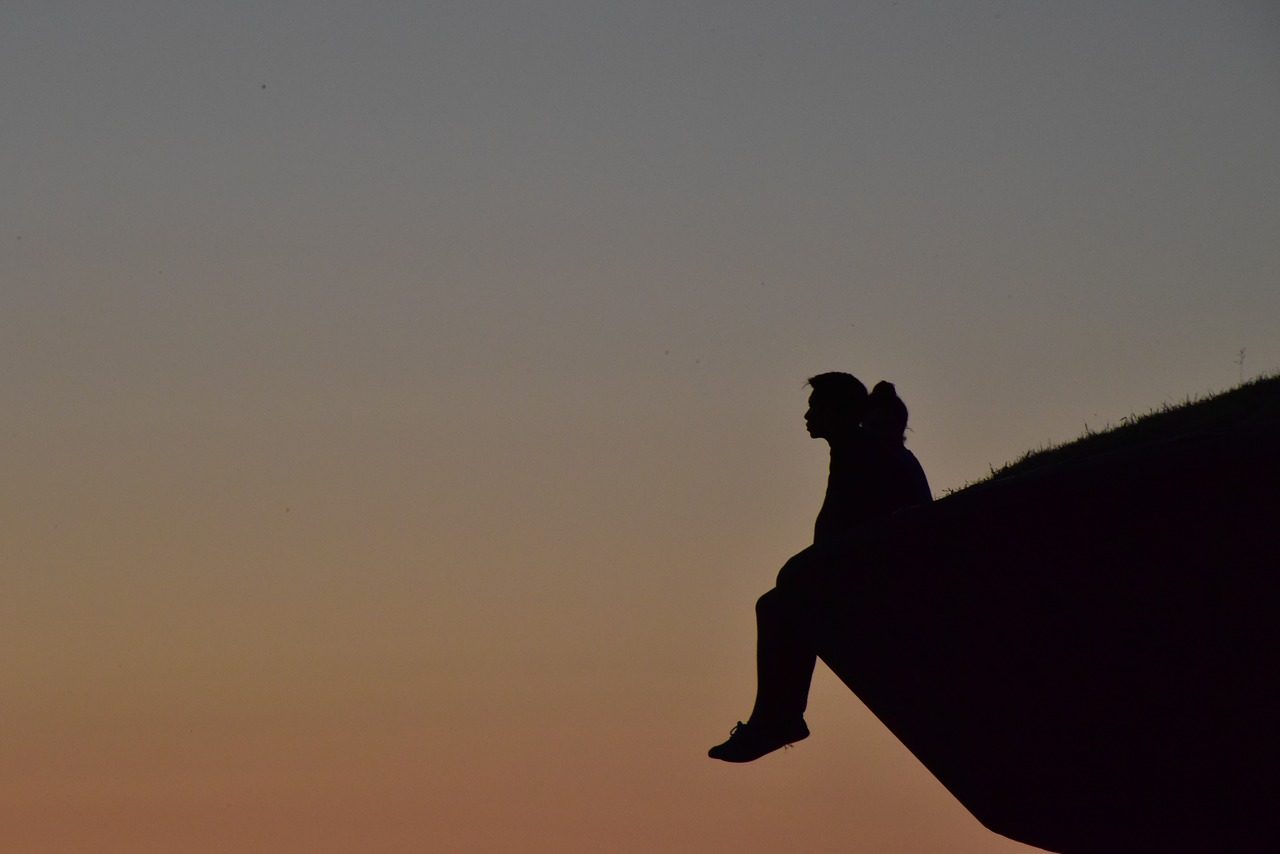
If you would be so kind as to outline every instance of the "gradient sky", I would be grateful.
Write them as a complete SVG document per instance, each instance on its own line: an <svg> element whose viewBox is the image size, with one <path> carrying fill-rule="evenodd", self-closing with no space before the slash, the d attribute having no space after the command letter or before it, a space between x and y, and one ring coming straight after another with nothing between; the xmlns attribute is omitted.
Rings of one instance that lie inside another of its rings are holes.
<svg viewBox="0 0 1280 854"><path fill-rule="evenodd" d="M1031 850L985 831L828 671L817 673L807 743L740 768L704 756L751 707L754 603L785 558L808 543L826 479L826 447L804 435L805 377L832 368L896 382L913 415L909 440L940 496L1028 449L1280 366L1280 8L1271 2L497 2L5 2L0 9L0 390L1 645L7 650L0 702L0 850L28 853L525 852L1010 852Z"/></svg>

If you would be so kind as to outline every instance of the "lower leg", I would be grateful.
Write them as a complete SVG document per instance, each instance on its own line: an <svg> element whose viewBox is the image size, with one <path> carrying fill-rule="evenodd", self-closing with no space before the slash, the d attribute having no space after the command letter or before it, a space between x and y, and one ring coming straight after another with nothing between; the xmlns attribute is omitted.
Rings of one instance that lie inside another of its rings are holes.
<svg viewBox="0 0 1280 854"><path fill-rule="evenodd" d="M817 656L797 627L786 596L776 588L762 595L756 604L757 624L757 695L750 721L766 725L802 720Z"/></svg>

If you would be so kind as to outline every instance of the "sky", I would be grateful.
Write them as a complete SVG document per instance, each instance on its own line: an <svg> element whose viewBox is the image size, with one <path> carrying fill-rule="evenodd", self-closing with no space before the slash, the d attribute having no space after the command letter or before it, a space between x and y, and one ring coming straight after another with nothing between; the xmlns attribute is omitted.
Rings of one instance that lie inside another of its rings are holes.
<svg viewBox="0 0 1280 854"><path fill-rule="evenodd" d="M819 667L809 711L810 740L742 767L705 757L751 709L755 602L786 558L808 544L826 480L827 448L804 434L805 378L832 369L895 382L912 413L909 440L939 499L1029 449L1280 368L1280 10L1267 0L1093 2L421 2L6 2L0 8L0 465L0 642L6 650L0 706L0 849L18 852L452 852L849 852L992 854L1033 850L985 830L833 675Z"/></svg>

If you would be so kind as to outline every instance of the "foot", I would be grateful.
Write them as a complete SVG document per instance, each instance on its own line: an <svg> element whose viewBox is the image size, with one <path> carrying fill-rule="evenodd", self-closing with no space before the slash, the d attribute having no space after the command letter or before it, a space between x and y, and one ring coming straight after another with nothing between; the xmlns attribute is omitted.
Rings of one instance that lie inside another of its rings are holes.
<svg viewBox="0 0 1280 854"><path fill-rule="evenodd" d="M739 722L731 731L729 740L711 748L708 753L711 758L739 763L752 761L768 753L808 737L809 731L803 719L798 718L786 724L774 726Z"/></svg>

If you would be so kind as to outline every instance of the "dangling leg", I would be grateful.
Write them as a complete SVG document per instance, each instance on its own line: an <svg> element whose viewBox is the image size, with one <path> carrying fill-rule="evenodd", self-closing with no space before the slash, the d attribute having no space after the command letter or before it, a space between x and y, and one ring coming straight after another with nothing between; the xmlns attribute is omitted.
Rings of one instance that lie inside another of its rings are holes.
<svg viewBox="0 0 1280 854"><path fill-rule="evenodd" d="M757 600L757 665L758 681L756 702L748 722L733 729L729 740L712 748L708 754L713 758L734 762L747 762L808 736L809 732L803 718L817 656L794 624L796 616L790 611L787 594L774 587Z"/></svg>
<svg viewBox="0 0 1280 854"><path fill-rule="evenodd" d="M795 626L795 616L790 612L785 594L774 588L761 596L756 605L757 625L757 695L750 721L776 728L794 727L795 721L802 721L816 661L816 654Z"/></svg>

